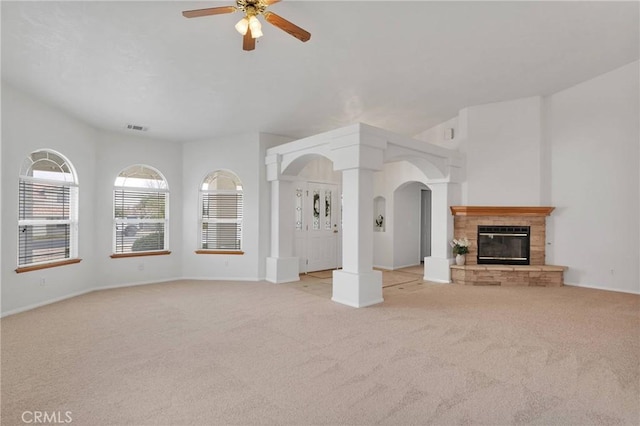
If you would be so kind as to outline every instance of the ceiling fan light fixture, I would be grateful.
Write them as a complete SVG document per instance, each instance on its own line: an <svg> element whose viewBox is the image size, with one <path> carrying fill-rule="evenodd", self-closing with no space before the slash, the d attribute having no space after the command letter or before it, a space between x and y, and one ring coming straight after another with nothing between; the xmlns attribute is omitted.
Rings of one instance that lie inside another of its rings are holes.
<svg viewBox="0 0 640 426"><path fill-rule="evenodd" d="M236 30L243 36L243 50L250 51L255 49L256 39L263 36L262 25L257 16L262 15L265 21L303 42L308 41L311 37L310 33L278 15L265 9L273 4L282 0L236 0L236 5L182 11L182 15L187 18L196 18L214 15L229 14L235 12L241 12L244 16L235 26Z"/></svg>
<svg viewBox="0 0 640 426"><path fill-rule="evenodd" d="M245 17L240 20L235 26L235 28L241 35L245 35L247 33L250 23L250 21Z"/></svg>
<svg viewBox="0 0 640 426"><path fill-rule="evenodd" d="M261 30L261 24L259 20L254 16L251 16L248 21L249 26L251 29L251 34L253 38L258 38L262 36L263 36L263 34Z"/></svg>

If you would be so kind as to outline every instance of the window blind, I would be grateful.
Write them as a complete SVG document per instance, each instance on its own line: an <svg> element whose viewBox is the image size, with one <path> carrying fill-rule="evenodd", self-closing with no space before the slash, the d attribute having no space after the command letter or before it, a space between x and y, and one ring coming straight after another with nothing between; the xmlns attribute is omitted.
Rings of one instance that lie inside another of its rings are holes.
<svg viewBox="0 0 640 426"><path fill-rule="evenodd" d="M124 188L114 190L114 237L114 253L118 254L136 252L166 250L166 209L168 198L168 193L163 191Z"/></svg>
<svg viewBox="0 0 640 426"><path fill-rule="evenodd" d="M202 249L225 250L241 250L243 202L243 198L242 194L237 192L210 191L201 193L202 218L201 227L201 241Z"/></svg>
<svg viewBox="0 0 640 426"><path fill-rule="evenodd" d="M73 188L66 184L46 183L23 179L19 180L19 198L18 245L18 266L21 266L71 258L71 253L72 210L71 201Z"/></svg>

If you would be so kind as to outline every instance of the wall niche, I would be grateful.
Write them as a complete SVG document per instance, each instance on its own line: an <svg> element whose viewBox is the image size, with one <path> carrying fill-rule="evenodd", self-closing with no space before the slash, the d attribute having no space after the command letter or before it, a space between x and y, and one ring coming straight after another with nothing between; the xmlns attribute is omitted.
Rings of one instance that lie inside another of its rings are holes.
<svg viewBox="0 0 640 426"><path fill-rule="evenodd" d="M374 208L373 210L374 214L373 223L374 227L374 231L379 232L385 232L386 224L386 201L384 197L380 196L374 198Z"/></svg>

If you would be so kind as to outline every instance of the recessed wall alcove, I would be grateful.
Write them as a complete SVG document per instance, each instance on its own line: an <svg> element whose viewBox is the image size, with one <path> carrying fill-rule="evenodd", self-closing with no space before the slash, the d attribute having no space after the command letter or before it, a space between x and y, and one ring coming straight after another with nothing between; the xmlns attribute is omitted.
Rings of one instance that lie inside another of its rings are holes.
<svg viewBox="0 0 640 426"><path fill-rule="evenodd" d="M379 232L384 232L385 230L386 206L386 202L385 198L381 196L374 197L374 216L373 220L374 224L374 231Z"/></svg>
<svg viewBox="0 0 640 426"><path fill-rule="evenodd" d="M450 206L451 212L454 217L454 239L467 238L470 242L469 252L466 256L466 266L451 265L452 282L456 283L474 285L549 286L562 286L565 266L545 265L546 225L546 217L550 215L555 207L463 206ZM530 230L529 240L530 244L528 248L529 254L528 265L517 265L496 261L491 264L478 264L478 241L479 227L503 227L526 228Z"/></svg>

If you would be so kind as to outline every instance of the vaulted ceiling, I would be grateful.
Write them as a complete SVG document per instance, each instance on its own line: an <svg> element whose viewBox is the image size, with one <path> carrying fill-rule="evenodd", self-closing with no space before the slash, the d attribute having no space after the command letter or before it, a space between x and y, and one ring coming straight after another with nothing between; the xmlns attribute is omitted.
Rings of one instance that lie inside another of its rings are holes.
<svg viewBox="0 0 640 426"><path fill-rule="evenodd" d="M639 59L639 6L637 2L564 2L300 1L284 0L269 9L312 33L311 41L303 43L263 21L263 35L253 52L242 51L242 37L233 28L241 13L185 19L180 11L233 4L228 2L156 1L2 2L2 79L99 128L123 132L126 124L146 125L150 137L179 141L213 138L236 133L260 131L300 138L359 121L411 136L450 118L466 106L530 96L550 94Z"/></svg>

